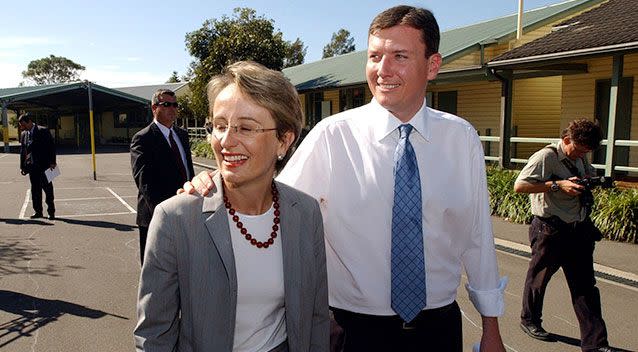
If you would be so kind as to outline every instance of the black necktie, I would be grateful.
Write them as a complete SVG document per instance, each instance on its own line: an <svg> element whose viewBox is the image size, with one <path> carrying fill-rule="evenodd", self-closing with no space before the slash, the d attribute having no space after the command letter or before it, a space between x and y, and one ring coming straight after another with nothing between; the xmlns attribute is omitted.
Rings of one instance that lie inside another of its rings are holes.
<svg viewBox="0 0 638 352"><path fill-rule="evenodd" d="M172 130L169 130L169 139L171 148L180 173L182 177L182 182L185 182L187 179L186 171L178 147L173 136Z"/></svg>

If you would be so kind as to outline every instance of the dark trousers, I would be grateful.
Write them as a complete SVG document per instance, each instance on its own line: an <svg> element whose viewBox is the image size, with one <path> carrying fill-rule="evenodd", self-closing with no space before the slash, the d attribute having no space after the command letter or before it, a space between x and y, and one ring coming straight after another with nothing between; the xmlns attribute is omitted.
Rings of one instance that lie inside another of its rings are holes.
<svg viewBox="0 0 638 352"><path fill-rule="evenodd" d="M43 214L42 197L42 190L45 194L45 201L47 205L47 211L49 215L55 215L54 196L53 186L52 182L48 182L46 177L43 171L33 171L29 173L29 177L31 185L31 196L33 204L34 211L39 214Z"/></svg>
<svg viewBox="0 0 638 352"><path fill-rule="evenodd" d="M521 317L523 323L540 325L541 321L544 295L548 283L554 273L562 267L570 291L573 307L579 322L581 338L581 349L586 350L598 347L607 346L607 333L601 310L600 294L595 282L593 266L593 253L595 242L588 232L587 228L573 224L567 224L554 217L548 219L534 218L529 229L529 237L531 245L532 253L524 287Z"/></svg>
<svg viewBox="0 0 638 352"><path fill-rule="evenodd" d="M138 225L139 231L140 251L140 257L141 265L143 265L145 248L147 237L148 231L148 227L144 226Z"/></svg>
<svg viewBox="0 0 638 352"><path fill-rule="evenodd" d="M422 311L409 325L404 326L403 321L399 316L378 316L356 313L333 308L334 318L344 331L344 352L363 351L393 351L410 352L435 351L462 352L462 330L460 309L457 302L440 308Z"/></svg>

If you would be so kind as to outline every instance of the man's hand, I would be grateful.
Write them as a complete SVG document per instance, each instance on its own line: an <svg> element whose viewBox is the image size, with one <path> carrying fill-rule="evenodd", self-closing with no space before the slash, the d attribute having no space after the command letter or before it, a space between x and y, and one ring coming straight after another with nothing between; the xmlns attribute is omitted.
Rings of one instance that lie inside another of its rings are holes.
<svg viewBox="0 0 638 352"><path fill-rule="evenodd" d="M55 163L51 163L50 165L50 169L52 170L58 165Z"/></svg>
<svg viewBox="0 0 638 352"><path fill-rule="evenodd" d="M197 193L203 196L209 195L209 192L215 188L212 178L216 171L202 171L191 180L184 183L183 188L177 189L177 194L185 192L188 194L193 194Z"/></svg>
<svg viewBox="0 0 638 352"><path fill-rule="evenodd" d="M486 317L482 316L482 323L483 331L481 339L480 348L480 352L505 352L505 350L499 330L498 321L496 317Z"/></svg>
<svg viewBox="0 0 638 352"><path fill-rule="evenodd" d="M576 196L580 195L585 188L585 187L574 182L579 178L577 177L572 177L566 180L557 181L556 184L557 183L561 191L571 196Z"/></svg>

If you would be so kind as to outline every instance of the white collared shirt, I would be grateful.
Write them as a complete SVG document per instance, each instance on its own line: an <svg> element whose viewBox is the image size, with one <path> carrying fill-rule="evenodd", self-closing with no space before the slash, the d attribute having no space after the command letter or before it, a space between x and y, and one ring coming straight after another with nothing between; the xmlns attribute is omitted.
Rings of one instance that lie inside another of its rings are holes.
<svg viewBox="0 0 638 352"><path fill-rule="evenodd" d="M373 315L396 315L391 306L391 227L394 190L393 155L400 136L397 127L402 123L373 99L371 103L324 119L312 129L277 179L309 194L319 200L324 220L330 305L344 310ZM470 282L467 286L471 301L483 316L501 316L504 310L503 294L507 279L499 279L489 207L483 149L475 129L466 121L456 116L428 108L425 103L409 122L414 127L410 140L416 154L421 179L427 304L426 309L442 307L455 300L463 266Z"/></svg>
<svg viewBox="0 0 638 352"><path fill-rule="evenodd" d="M174 139L180 152L180 156L182 160L186 173L186 179L189 180L194 176L189 174L189 170L187 166L185 150L181 143L181 141L176 132L173 128L169 128L165 126L159 122L155 119L152 121L157 125L164 136L170 148L169 132L172 130Z"/></svg>

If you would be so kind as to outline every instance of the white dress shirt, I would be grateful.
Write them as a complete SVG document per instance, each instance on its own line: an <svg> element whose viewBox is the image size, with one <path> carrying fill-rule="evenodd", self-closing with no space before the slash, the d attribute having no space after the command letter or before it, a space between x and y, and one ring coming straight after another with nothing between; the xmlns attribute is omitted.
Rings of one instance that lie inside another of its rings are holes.
<svg viewBox="0 0 638 352"><path fill-rule="evenodd" d="M182 161L186 174L186 179L189 180L193 177L193 175L189 175L189 171L187 166L186 157L185 151L182 145L181 141L176 132L173 128L169 128L160 123L154 119L153 122L157 125L164 136L170 148L169 132L172 131L174 139L179 150Z"/></svg>
<svg viewBox="0 0 638 352"><path fill-rule="evenodd" d="M330 305L348 311L374 315L396 315L391 306L391 227L394 190L393 155L400 136L397 127L402 123L373 99L371 103L324 119L312 129L277 179L309 194L319 201L323 215L325 231ZM414 128L409 138L415 151L421 178L424 252L426 273L427 309L442 307L455 301L462 270L464 266L469 282L466 288L475 307L483 316L501 316L504 310L503 293L508 278L499 279L490 216L483 149L475 129L466 121L456 116L428 108L424 101L423 106L409 122Z"/></svg>

